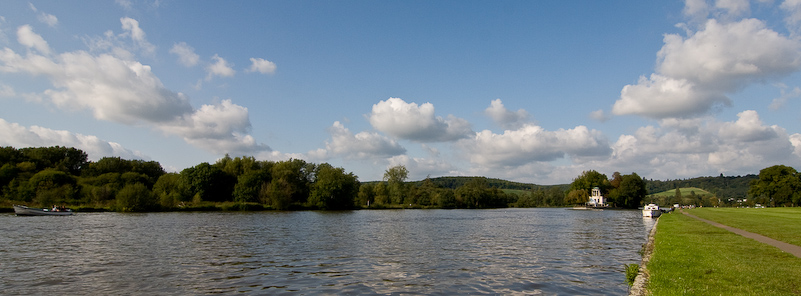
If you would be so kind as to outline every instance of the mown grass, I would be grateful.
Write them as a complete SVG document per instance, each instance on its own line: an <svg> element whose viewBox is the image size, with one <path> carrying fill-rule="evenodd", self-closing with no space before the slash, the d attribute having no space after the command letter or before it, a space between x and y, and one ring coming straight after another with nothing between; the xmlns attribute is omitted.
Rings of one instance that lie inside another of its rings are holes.
<svg viewBox="0 0 801 296"><path fill-rule="evenodd" d="M699 217L710 220L733 227L756 233L781 241L796 245L801 246L801 208L697 208L687 212Z"/></svg>
<svg viewBox="0 0 801 296"><path fill-rule="evenodd" d="M655 236L654 251L647 267L650 274L648 289L653 295L801 295L801 259L783 252L776 248L707 224L676 212L660 216Z"/></svg>

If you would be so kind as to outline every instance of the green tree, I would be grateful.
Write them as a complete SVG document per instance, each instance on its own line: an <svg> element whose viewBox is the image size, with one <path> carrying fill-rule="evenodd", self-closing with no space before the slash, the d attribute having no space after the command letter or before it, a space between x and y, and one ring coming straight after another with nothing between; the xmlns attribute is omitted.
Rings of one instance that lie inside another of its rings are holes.
<svg viewBox="0 0 801 296"><path fill-rule="evenodd" d="M589 195L587 190L583 189L574 189L569 192L564 198L564 205L583 205L589 201Z"/></svg>
<svg viewBox="0 0 801 296"><path fill-rule="evenodd" d="M357 195L357 199L356 203L360 206L366 206L371 204L375 204L375 200L374 185L370 184L361 184L359 191Z"/></svg>
<svg viewBox="0 0 801 296"><path fill-rule="evenodd" d="M672 199L672 203L675 204L684 204L682 193L680 189L681 188L676 188L674 198Z"/></svg>
<svg viewBox="0 0 801 296"><path fill-rule="evenodd" d="M233 195L234 201L239 202L255 202L259 200L259 194L263 184L269 181L268 177L268 173L260 170L250 170L246 173L242 174L237 178L237 182L234 188Z"/></svg>
<svg viewBox="0 0 801 296"><path fill-rule="evenodd" d="M574 179L570 186L570 191L575 190L584 190L590 192L595 187L600 187L602 194L606 194L612 186L606 175L600 173L594 170L584 171L581 175Z"/></svg>
<svg viewBox="0 0 801 296"><path fill-rule="evenodd" d="M178 203L183 202L190 201L191 197L188 186L181 177L181 175L176 173L168 173L159 177L152 190L160 205L165 208L172 208L178 205Z"/></svg>
<svg viewBox="0 0 801 296"><path fill-rule="evenodd" d="M798 206L801 202L801 176L794 168L783 165L776 165L760 170L758 179L751 181L750 188L748 192L750 196L754 198L762 196L767 197L771 202L771 206Z"/></svg>
<svg viewBox="0 0 801 296"><path fill-rule="evenodd" d="M188 186L190 193L196 196L201 200L206 201L226 201L231 200L233 189L237 180L232 176L228 175L219 168L208 163L204 162L193 167L187 168L181 171L181 175Z"/></svg>
<svg viewBox="0 0 801 296"><path fill-rule="evenodd" d="M637 208L640 204L642 200L647 194L646 183L642 178L635 173L622 176L619 189L618 190L617 205L626 208Z"/></svg>
<svg viewBox="0 0 801 296"><path fill-rule="evenodd" d="M334 210L348 209L353 207L354 198L358 192L359 183L356 176L352 173L345 173L344 168L336 168L327 163L324 163L317 166L315 182L312 186L309 202L311 206L323 209Z"/></svg>
<svg viewBox="0 0 801 296"><path fill-rule="evenodd" d="M315 165L299 159L292 159L276 163L271 169L272 179L268 189L269 195L269 199L273 201L273 206L279 205L283 208L287 208L292 204L302 205L307 201L310 191L310 186L314 177Z"/></svg>
<svg viewBox="0 0 801 296"><path fill-rule="evenodd" d="M405 166L401 165L397 165L386 170L383 177L384 180L387 181L388 188L388 192L390 199L390 203L398 204L402 204L404 200L405 190L405 181L408 177L409 172Z"/></svg>
<svg viewBox="0 0 801 296"><path fill-rule="evenodd" d="M125 212L137 212L153 210L157 205L156 200L152 192L142 183L136 183L134 184L129 184L122 188L117 195L116 199L119 210Z"/></svg>

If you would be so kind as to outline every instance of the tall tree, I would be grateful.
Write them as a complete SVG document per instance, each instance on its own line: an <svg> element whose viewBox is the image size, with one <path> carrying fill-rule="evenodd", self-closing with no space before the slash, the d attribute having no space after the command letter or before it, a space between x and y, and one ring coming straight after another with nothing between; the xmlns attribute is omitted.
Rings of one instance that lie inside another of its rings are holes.
<svg viewBox="0 0 801 296"><path fill-rule="evenodd" d="M356 176L352 173L345 173L344 168L336 168L327 163L319 164L315 174L316 179L312 187L308 203L317 208L332 210L353 208L354 198L358 191L359 184Z"/></svg>
<svg viewBox="0 0 801 296"><path fill-rule="evenodd" d="M602 194L606 194L611 187L610 182L606 176L594 170L585 171L579 176L571 182L570 190L585 190L589 192L595 187L600 187Z"/></svg>
<svg viewBox="0 0 801 296"><path fill-rule="evenodd" d="M762 196L767 197L771 202L771 206L796 206L801 204L801 175L792 167L781 165L776 165L760 170L759 179L751 181L751 185L749 191L749 195L755 198Z"/></svg>
<svg viewBox="0 0 801 296"><path fill-rule="evenodd" d="M397 165L386 170L384 174L384 179L388 184L388 192L390 199L390 203L399 204L403 203L405 190L404 182L408 177L409 171L405 166L401 165Z"/></svg>
<svg viewBox="0 0 801 296"><path fill-rule="evenodd" d="M640 204L642 200L647 194L646 183L640 176L635 173L628 175L623 175L621 179L619 188L617 190L618 194L617 201L618 206L629 208L637 208Z"/></svg>

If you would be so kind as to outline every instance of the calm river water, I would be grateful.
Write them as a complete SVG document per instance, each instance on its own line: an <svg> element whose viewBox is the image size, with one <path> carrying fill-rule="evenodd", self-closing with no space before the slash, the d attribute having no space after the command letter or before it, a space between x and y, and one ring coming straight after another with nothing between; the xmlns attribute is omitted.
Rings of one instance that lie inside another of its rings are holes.
<svg viewBox="0 0 801 296"><path fill-rule="evenodd" d="M414 295L496 294L625 295L623 264L640 263L639 252L654 221L642 218L639 211L608 210L602 211L582 211L563 209L497 209L492 210L370 210L339 212L160 213L139 214L83 213L68 217L17 217L12 214L0 214L0 293L28 295L68 294L73 295L137 294L141 295L233 293L261 294L381 294Z"/></svg>

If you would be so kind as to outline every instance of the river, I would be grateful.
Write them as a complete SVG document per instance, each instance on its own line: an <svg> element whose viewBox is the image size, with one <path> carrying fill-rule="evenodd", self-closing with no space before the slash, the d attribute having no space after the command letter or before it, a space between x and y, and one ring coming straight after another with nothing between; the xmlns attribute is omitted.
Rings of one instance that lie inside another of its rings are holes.
<svg viewBox="0 0 801 296"><path fill-rule="evenodd" d="M0 214L0 293L14 295L105 295L114 294L137 295L258 294L351 295L391 294L400 295L527 294L563 295L623 295L627 292L623 264L640 263L640 251L655 220L642 218L639 211L615 210L594 211L547 208L542 209L444 210L370 210L335 212L227 212L126 214L116 213L80 213L66 217L17 217L12 214Z"/></svg>

